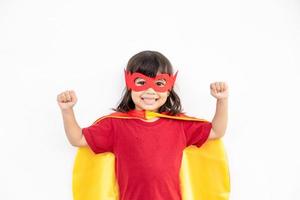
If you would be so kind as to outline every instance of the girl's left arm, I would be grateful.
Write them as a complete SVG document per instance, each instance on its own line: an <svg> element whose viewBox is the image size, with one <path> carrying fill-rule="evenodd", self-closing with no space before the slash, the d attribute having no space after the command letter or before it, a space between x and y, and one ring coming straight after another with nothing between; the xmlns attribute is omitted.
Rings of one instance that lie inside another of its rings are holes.
<svg viewBox="0 0 300 200"><path fill-rule="evenodd" d="M212 127L211 131L209 135L209 139L215 139L220 138L225 134L227 126L228 116L228 85L224 82L215 82L210 84L210 87L211 95L217 99L216 107L216 111L214 117L212 121Z"/></svg>

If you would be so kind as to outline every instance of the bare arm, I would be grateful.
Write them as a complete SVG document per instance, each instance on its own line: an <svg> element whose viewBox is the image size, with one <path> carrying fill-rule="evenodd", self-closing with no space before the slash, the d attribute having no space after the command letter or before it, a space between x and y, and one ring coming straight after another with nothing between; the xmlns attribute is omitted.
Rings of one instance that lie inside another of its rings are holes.
<svg viewBox="0 0 300 200"><path fill-rule="evenodd" d="M57 96L57 100L59 107L60 107L63 119L64 127L66 135L70 143L74 146L78 147L87 146L87 143L82 133L82 129L79 126L75 118L73 107L76 103L77 99L76 95L74 91L66 91L64 92L63 92Z"/></svg>
<svg viewBox="0 0 300 200"><path fill-rule="evenodd" d="M226 83L224 82L216 82L211 84L210 89L211 87L211 93L217 100L216 107L216 111L214 117L212 121L212 127L211 131L209 135L209 139L215 139L223 137L226 131L228 119L228 87Z"/></svg>
<svg viewBox="0 0 300 200"><path fill-rule="evenodd" d="M65 132L68 139L71 145L78 147L87 146L87 142L86 142L85 138L82 133L82 129L79 126L75 118L74 112L73 109L68 109L70 110L62 110L62 114L63 118Z"/></svg>
<svg viewBox="0 0 300 200"><path fill-rule="evenodd" d="M210 139L216 139L221 137L224 136L224 135L226 131L228 118L228 99L224 99L220 100L217 100L216 111L214 117L212 121L212 127L211 132L209 136Z"/></svg>

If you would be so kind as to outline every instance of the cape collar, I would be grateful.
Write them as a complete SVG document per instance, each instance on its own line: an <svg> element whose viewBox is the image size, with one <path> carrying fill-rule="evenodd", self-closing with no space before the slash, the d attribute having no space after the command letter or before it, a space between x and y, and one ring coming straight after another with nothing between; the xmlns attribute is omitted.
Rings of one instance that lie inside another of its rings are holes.
<svg viewBox="0 0 300 200"><path fill-rule="evenodd" d="M167 118L171 116L166 113L168 112L159 113L151 111L145 110L131 110L126 113L130 116L139 118L144 119L146 120L151 119L158 117L165 117Z"/></svg>
<svg viewBox="0 0 300 200"><path fill-rule="evenodd" d="M164 112L160 113L155 112L146 110L140 110L142 111L136 110L131 110L126 113L129 117L144 119L147 120L159 117L160 118L165 118L181 120L196 121L206 121L208 120L192 117L188 116L183 113L179 113L175 115L169 115L168 112Z"/></svg>

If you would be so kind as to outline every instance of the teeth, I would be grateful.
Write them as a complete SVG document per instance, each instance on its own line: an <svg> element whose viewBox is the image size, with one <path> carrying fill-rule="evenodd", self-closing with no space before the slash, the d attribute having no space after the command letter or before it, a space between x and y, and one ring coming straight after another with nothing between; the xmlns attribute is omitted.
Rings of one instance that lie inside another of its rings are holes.
<svg viewBox="0 0 300 200"><path fill-rule="evenodd" d="M141 98L145 104L149 105L153 105L157 100L158 99L152 98Z"/></svg>
<svg viewBox="0 0 300 200"><path fill-rule="evenodd" d="M149 100L155 99L153 100L157 101L159 99L157 98L145 98L141 97L142 100L146 100L144 99Z"/></svg>

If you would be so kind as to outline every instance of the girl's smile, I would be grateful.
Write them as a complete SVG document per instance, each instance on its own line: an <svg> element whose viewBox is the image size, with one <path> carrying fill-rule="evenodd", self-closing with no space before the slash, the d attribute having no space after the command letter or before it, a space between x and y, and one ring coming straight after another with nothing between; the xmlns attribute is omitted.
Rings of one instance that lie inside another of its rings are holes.
<svg viewBox="0 0 300 200"><path fill-rule="evenodd" d="M153 88L148 88L147 90L143 91L131 91L131 96L133 101L135 105L135 109L138 110L147 110L157 112L161 106L165 103L169 94L169 92L157 92L152 89Z"/></svg>
<svg viewBox="0 0 300 200"><path fill-rule="evenodd" d="M152 105L160 98L150 97L145 96L140 98L143 100L145 104L150 105Z"/></svg>

